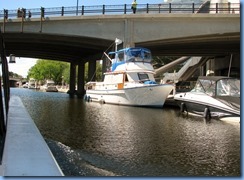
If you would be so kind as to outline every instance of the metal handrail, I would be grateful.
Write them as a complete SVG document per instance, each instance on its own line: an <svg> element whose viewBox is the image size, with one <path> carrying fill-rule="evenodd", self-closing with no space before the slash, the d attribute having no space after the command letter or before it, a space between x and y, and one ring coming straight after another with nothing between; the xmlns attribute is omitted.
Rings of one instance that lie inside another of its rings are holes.
<svg viewBox="0 0 244 180"><path fill-rule="evenodd" d="M41 8L28 9L10 10L5 9L0 11L0 19L13 19L22 17L27 18L36 18L41 16L45 17L68 16L72 16L95 15L101 15L132 14L131 5L129 4L124 4L122 5L106 5L84 6L59 7L45 8L41 7ZM164 3L160 4L137 4L137 14L146 14L150 13L154 14L161 13L194 13L199 12L202 4L198 3ZM211 4L207 11L202 11L199 13L228 13L232 14L233 13L240 14L240 3L218 3L214 4Z"/></svg>

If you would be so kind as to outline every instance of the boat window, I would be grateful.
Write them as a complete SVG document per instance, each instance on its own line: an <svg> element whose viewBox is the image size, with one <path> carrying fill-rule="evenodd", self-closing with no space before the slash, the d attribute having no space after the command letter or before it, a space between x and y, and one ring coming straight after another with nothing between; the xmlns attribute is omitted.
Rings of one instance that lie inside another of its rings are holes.
<svg viewBox="0 0 244 180"><path fill-rule="evenodd" d="M125 82L128 82L128 76L129 75L125 74Z"/></svg>
<svg viewBox="0 0 244 180"><path fill-rule="evenodd" d="M190 91L192 92L204 92L203 86L202 85L200 81L198 80L196 83L195 87Z"/></svg>
<svg viewBox="0 0 244 180"><path fill-rule="evenodd" d="M201 82L205 91L205 93L211 96L215 96L215 85L216 87L215 81L209 80L201 80Z"/></svg>
<svg viewBox="0 0 244 180"><path fill-rule="evenodd" d="M106 75L104 79L104 83L109 84L123 83L124 74L112 74L110 75Z"/></svg>
<svg viewBox="0 0 244 180"><path fill-rule="evenodd" d="M240 97L240 80L238 79L223 79L217 82L217 96L231 96Z"/></svg>
<svg viewBox="0 0 244 180"><path fill-rule="evenodd" d="M151 62L151 52L145 51L143 51L144 57L144 62Z"/></svg>
<svg viewBox="0 0 244 180"><path fill-rule="evenodd" d="M139 80L143 82L146 81L150 80L149 79L149 77L147 73L138 73Z"/></svg>
<svg viewBox="0 0 244 180"><path fill-rule="evenodd" d="M205 93L210 96L215 96L215 81L209 80L199 79L201 80L198 80L196 84L194 90L193 88L192 92L201 92Z"/></svg>
<svg viewBox="0 0 244 180"><path fill-rule="evenodd" d="M121 51L117 53L117 62L121 62L124 61L124 51Z"/></svg>
<svg viewBox="0 0 244 180"><path fill-rule="evenodd" d="M151 61L151 52L149 50L142 48L130 48L132 49L128 49L126 53L126 61L129 62L146 62L150 63Z"/></svg>

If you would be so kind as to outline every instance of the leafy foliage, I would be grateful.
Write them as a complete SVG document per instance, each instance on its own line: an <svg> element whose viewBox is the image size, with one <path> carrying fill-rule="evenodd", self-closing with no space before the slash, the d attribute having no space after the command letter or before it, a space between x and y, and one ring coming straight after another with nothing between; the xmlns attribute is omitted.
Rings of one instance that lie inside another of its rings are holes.
<svg viewBox="0 0 244 180"><path fill-rule="evenodd" d="M65 75L69 72L66 71L69 71L69 64L65 62L54 61L50 60L38 60L36 64L29 70L28 74L28 78L33 78L40 81L43 80L48 79L52 79L55 83L59 84L61 83L63 78L66 77L66 81L69 76Z"/></svg>
<svg viewBox="0 0 244 180"><path fill-rule="evenodd" d="M9 77L12 78L24 78L22 76L16 73L10 71L9 73Z"/></svg>

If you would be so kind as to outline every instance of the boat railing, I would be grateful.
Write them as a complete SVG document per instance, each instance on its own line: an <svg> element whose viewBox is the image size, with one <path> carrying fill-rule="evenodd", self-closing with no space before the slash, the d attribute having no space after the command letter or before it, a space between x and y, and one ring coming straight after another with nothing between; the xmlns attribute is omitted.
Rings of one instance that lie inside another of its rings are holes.
<svg viewBox="0 0 244 180"><path fill-rule="evenodd" d="M43 8L45 7L26 9L27 8L9 10L7 9L0 10L0 19L9 19L24 18L22 19L31 18L48 17L69 16L73 16L96 15L115 15L128 14L132 14L131 4L121 4L119 5L105 5L83 6L85 5L79 6L63 7L59 7ZM240 3L233 3L227 2L229 3L210 3L207 8L204 8L205 4L201 3L174 3L146 4L137 4L137 14L156 14L165 13L163 14L172 13L213 13L240 14Z"/></svg>

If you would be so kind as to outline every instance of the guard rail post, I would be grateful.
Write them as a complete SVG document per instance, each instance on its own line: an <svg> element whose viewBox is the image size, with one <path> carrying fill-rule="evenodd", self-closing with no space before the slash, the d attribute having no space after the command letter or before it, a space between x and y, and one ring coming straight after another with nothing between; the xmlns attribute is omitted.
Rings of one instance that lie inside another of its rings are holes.
<svg viewBox="0 0 244 180"><path fill-rule="evenodd" d="M159 14L161 11L161 4L158 4L159 10Z"/></svg>
<svg viewBox="0 0 244 180"><path fill-rule="evenodd" d="M81 15L84 15L84 5L82 5L82 10Z"/></svg>
<svg viewBox="0 0 244 180"><path fill-rule="evenodd" d="M24 14L24 9L22 7L21 12L22 12L21 15L22 15L21 18L21 32L23 33L24 19L25 15Z"/></svg>
<svg viewBox="0 0 244 180"><path fill-rule="evenodd" d="M45 10L45 8L41 7L41 18L44 18Z"/></svg>
<svg viewBox="0 0 244 180"><path fill-rule="evenodd" d="M102 13L104 16L105 12L105 5L103 5Z"/></svg>
<svg viewBox="0 0 244 180"><path fill-rule="evenodd" d="M4 9L4 18L7 19L8 19L8 10L6 9Z"/></svg>
<svg viewBox="0 0 244 180"><path fill-rule="evenodd" d="M231 12L231 4L232 3L228 2L228 9L229 15Z"/></svg>
<svg viewBox="0 0 244 180"><path fill-rule="evenodd" d="M124 14L126 14L126 10L127 8L126 4L124 4Z"/></svg>
<svg viewBox="0 0 244 180"><path fill-rule="evenodd" d="M195 5L196 4L192 3L192 13L196 12L195 11Z"/></svg>
<svg viewBox="0 0 244 180"><path fill-rule="evenodd" d="M61 16L64 16L64 7L62 5Z"/></svg>

